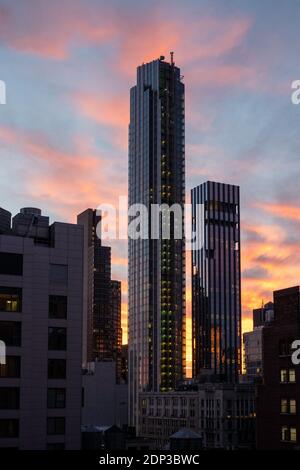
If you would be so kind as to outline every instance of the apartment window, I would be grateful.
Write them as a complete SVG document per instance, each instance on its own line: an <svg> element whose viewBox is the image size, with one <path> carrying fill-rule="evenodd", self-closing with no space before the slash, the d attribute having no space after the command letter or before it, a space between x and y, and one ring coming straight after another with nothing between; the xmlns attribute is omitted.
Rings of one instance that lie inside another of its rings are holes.
<svg viewBox="0 0 300 470"><path fill-rule="evenodd" d="M20 376L20 370L21 360L20 356L6 356L6 364L0 364L0 378L19 378Z"/></svg>
<svg viewBox="0 0 300 470"><path fill-rule="evenodd" d="M16 288L14 288L0 287L0 311L5 312L21 312L22 306L22 289Z"/></svg>
<svg viewBox="0 0 300 470"><path fill-rule="evenodd" d="M19 435L19 420L17 419L0 419L0 438L17 438Z"/></svg>
<svg viewBox="0 0 300 470"><path fill-rule="evenodd" d="M296 400L294 399L290 399L289 404L289 413L292 414L296 414Z"/></svg>
<svg viewBox="0 0 300 470"><path fill-rule="evenodd" d="M283 383L294 383L296 382L296 378L295 369L281 369L280 374L280 382Z"/></svg>
<svg viewBox="0 0 300 470"><path fill-rule="evenodd" d="M0 409L4 410L13 409L19 409L20 399L19 387L0 387Z"/></svg>
<svg viewBox="0 0 300 470"><path fill-rule="evenodd" d="M62 319L66 319L67 317L67 298L68 297L64 296L51 295L50 297L49 295L49 318Z"/></svg>
<svg viewBox="0 0 300 470"><path fill-rule="evenodd" d="M7 275L13 275L22 276L23 274L23 254L7 253L0 252L0 274Z"/></svg>
<svg viewBox="0 0 300 470"><path fill-rule="evenodd" d="M66 350L67 337L66 328L56 327L49 327L48 330L48 349L51 350Z"/></svg>
<svg viewBox="0 0 300 470"><path fill-rule="evenodd" d="M295 427L291 427L290 430L290 441L295 443L296 441L297 443L297 431Z"/></svg>
<svg viewBox="0 0 300 470"><path fill-rule="evenodd" d="M293 442L293 443L297 442L297 431L295 427L290 427L286 425L281 427L281 437L282 441L289 442Z"/></svg>
<svg viewBox="0 0 300 470"><path fill-rule="evenodd" d="M288 400L286 399L281 399L281 413L288 413Z"/></svg>
<svg viewBox="0 0 300 470"><path fill-rule="evenodd" d="M47 418L47 434L50 435L64 435L65 433L65 418L63 417L51 417Z"/></svg>
<svg viewBox="0 0 300 470"><path fill-rule="evenodd" d="M3 342L7 345L5 346L14 346L18 347L21 346L21 322L7 321L0 321L0 337Z"/></svg>
<svg viewBox="0 0 300 470"><path fill-rule="evenodd" d="M68 282L68 265L50 264L50 283L53 284L66 285Z"/></svg>
<svg viewBox="0 0 300 470"><path fill-rule="evenodd" d="M294 399L287 399L283 398L282 400L281 398L281 413L287 414L287 413L291 414L295 414L296 412L296 400Z"/></svg>
<svg viewBox="0 0 300 470"><path fill-rule="evenodd" d="M296 378L295 369L289 369L289 382L292 383L296 382Z"/></svg>
<svg viewBox="0 0 300 470"><path fill-rule="evenodd" d="M49 388L48 391L48 396L47 405L49 409L58 408L65 408L66 400L66 390L63 388Z"/></svg>
<svg viewBox="0 0 300 470"><path fill-rule="evenodd" d="M66 360L64 359L49 359L48 362L48 379L65 379L66 377Z"/></svg>

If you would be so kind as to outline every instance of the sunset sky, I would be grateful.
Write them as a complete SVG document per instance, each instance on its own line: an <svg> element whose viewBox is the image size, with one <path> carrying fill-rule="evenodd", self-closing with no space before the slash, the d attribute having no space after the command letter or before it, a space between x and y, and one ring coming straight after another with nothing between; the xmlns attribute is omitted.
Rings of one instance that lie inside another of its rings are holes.
<svg viewBox="0 0 300 470"><path fill-rule="evenodd" d="M84 0L0 0L0 79L7 83L7 105L0 105L0 205L14 213L24 206L38 206L54 220L75 222L76 214L88 207L96 207L101 203L117 203L118 195L127 195L127 136L129 116L129 89L135 82L136 66L175 50L175 62L181 69L186 87L186 164L188 200L190 189L208 179L240 185L242 198L242 258L244 331L251 329L251 309L271 299L273 289L288 287L300 283L300 128L300 106L291 104L291 82L300 78L299 3L295 0L196 1ZM127 242L113 242L113 276L123 282L123 326L126 331L127 275ZM190 284L187 295L190 300Z"/></svg>

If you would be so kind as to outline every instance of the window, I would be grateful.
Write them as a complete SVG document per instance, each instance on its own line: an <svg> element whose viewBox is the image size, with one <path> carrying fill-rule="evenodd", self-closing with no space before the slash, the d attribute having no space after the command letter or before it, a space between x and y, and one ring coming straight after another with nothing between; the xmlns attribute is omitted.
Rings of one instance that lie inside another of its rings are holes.
<svg viewBox="0 0 300 470"><path fill-rule="evenodd" d="M53 284L66 285L68 281L68 265L50 264L50 283Z"/></svg>
<svg viewBox="0 0 300 470"><path fill-rule="evenodd" d="M6 364L0 364L0 378L19 378L20 376L20 365L21 361L19 356L6 356Z"/></svg>
<svg viewBox="0 0 300 470"><path fill-rule="evenodd" d="M15 288L1 287L0 288L0 311L5 312L21 312L22 306L22 289Z"/></svg>
<svg viewBox="0 0 300 470"><path fill-rule="evenodd" d="M65 379L66 377L66 360L64 359L49 359L48 362L48 379Z"/></svg>
<svg viewBox="0 0 300 470"><path fill-rule="evenodd" d="M295 369L289 369L289 382L292 383L296 382L296 378Z"/></svg>
<svg viewBox="0 0 300 470"><path fill-rule="evenodd" d="M48 391L48 399L47 401L48 405L47 405L49 409L56 408L65 408L66 396L66 390L63 388L49 388Z"/></svg>
<svg viewBox="0 0 300 470"><path fill-rule="evenodd" d="M281 431L281 440L284 441L288 441L289 439L289 432L288 432L289 430L287 426L282 426Z"/></svg>
<svg viewBox="0 0 300 470"><path fill-rule="evenodd" d="M294 399L290 399L289 406L289 413L292 414L296 414L296 400Z"/></svg>
<svg viewBox="0 0 300 470"><path fill-rule="evenodd" d="M23 254L7 253L0 252L0 274L9 275L13 275L22 276L23 274Z"/></svg>
<svg viewBox="0 0 300 470"><path fill-rule="evenodd" d="M14 346L18 347L21 346L21 322L7 321L0 321L0 337L3 342L7 345L5 346Z"/></svg>
<svg viewBox="0 0 300 470"><path fill-rule="evenodd" d="M67 317L67 297L65 296L60 296L52 295L50 296L49 297L49 318L62 319L66 319Z"/></svg>
<svg viewBox="0 0 300 470"><path fill-rule="evenodd" d="M4 410L13 409L19 409L19 399L20 395L18 387L0 387L0 409Z"/></svg>
<svg viewBox="0 0 300 470"><path fill-rule="evenodd" d="M296 376L295 369L281 369L280 374L280 382L283 383L295 383L296 381Z"/></svg>
<svg viewBox="0 0 300 470"><path fill-rule="evenodd" d="M292 427L290 429L290 441L293 442L297 442L297 432L296 428Z"/></svg>
<svg viewBox="0 0 300 470"><path fill-rule="evenodd" d="M51 418L47 418L47 434L50 435L61 435L65 434L65 418L61 417L49 417Z"/></svg>
<svg viewBox="0 0 300 470"><path fill-rule="evenodd" d="M286 399L281 399L281 413L287 413L288 411L288 400Z"/></svg>
<svg viewBox="0 0 300 470"><path fill-rule="evenodd" d="M0 438L15 438L19 436L19 420L15 419L0 419Z"/></svg>
<svg viewBox="0 0 300 470"><path fill-rule="evenodd" d="M66 333L66 328L54 327L49 327L48 330L48 349L51 350L66 350L66 344L67 340Z"/></svg>

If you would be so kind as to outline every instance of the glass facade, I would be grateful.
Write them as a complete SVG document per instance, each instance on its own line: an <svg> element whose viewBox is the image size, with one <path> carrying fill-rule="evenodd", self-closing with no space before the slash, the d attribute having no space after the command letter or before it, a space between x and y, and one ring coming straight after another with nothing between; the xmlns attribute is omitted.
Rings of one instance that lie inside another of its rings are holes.
<svg viewBox="0 0 300 470"><path fill-rule="evenodd" d="M240 267L240 199L238 186L212 182L206 182L192 190L192 228L195 239L194 248L192 252L192 304L193 326L193 373L195 377L199 376L201 369L210 369L224 380L230 382L235 381L241 370L241 290Z"/></svg>
<svg viewBox="0 0 300 470"><path fill-rule="evenodd" d="M133 424L137 422L136 416L137 396L139 391L168 391L174 389L176 382L182 378L185 367L185 327L185 254L184 237L178 238L174 236L175 223L181 225L182 233L184 224L183 215L178 221L175 216L170 221L170 239L162 238L163 217L160 217L158 237L151 240L151 225L153 221L151 214L151 204L180 205L183 213L185 194L184 103L184 85L181 80L180 69L162 59L145 64L137 68L137 84L131 89L130 98L129 153L129 207L136 203L143 204L147 207L149 215L148 239L129 239L129 358L130 416Z"/></svg>

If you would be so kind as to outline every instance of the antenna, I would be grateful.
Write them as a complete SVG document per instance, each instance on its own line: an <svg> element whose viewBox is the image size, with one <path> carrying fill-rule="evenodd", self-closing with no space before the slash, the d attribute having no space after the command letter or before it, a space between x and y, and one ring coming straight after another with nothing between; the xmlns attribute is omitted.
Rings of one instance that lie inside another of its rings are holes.
<svg viewBox="0 0 300 470"><path fill-rule="evenodd" d="M172 52L174 51L170 52L171 60L171 65L174 65L174 59L173 61L174 57L174 52Z"/></svg>

